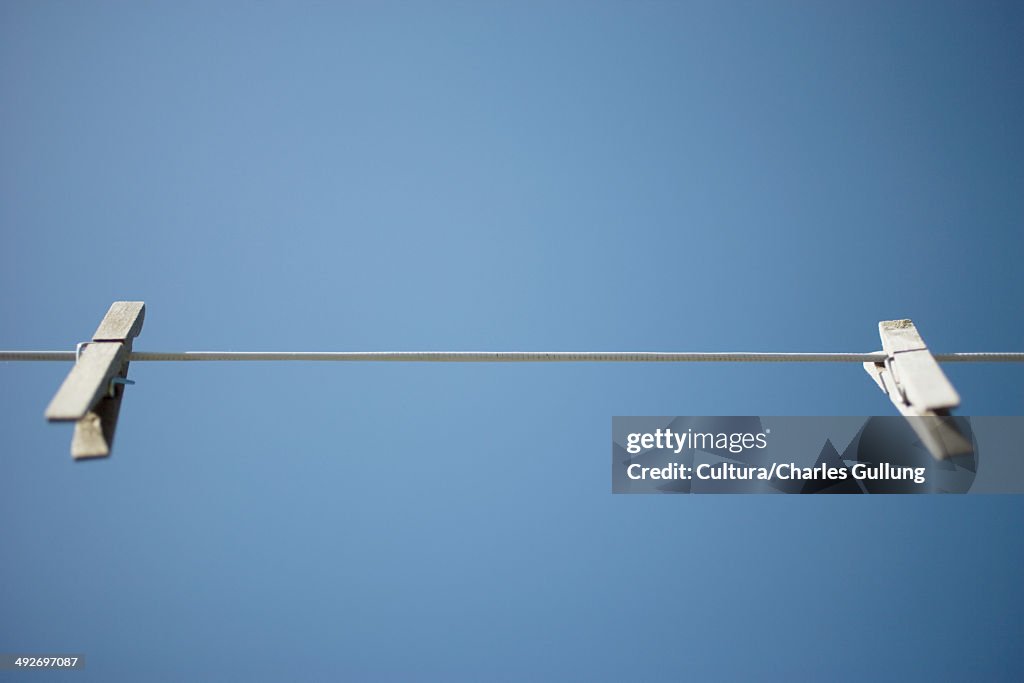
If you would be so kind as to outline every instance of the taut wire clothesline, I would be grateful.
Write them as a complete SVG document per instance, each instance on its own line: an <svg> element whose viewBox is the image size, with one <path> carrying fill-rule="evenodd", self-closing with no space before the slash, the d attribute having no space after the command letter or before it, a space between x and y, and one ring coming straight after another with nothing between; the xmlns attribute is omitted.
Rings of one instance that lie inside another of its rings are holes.
<svg viewBox="0 0 1024 683"><path fill-rule="evenodd" d="M269 352L205 351L162 352L131 351L127 359L132 362L151 361L318 361L465 362L773 362L834 362L847 363L884 362L888 355L884 352L862 353L786 353L764 352L648 352L610 351L606 352L580 351L360 351L314 352L277 351ZM970 352L960 353L932 354L937 362L1024 362L1024 352ZM4 350L0 352L0 361L76 361L76 351L27 351Z"/></svg>
<svg viewBox="0 0 1024 683"><path fill-rule="evenodd" d="M46 350L0 351L0 361L74 361L71 369L44 413L48 420L75 422L71 452L76 459L108 456L126 384L134 384L128 377L129 363L147 361L317 361L468 362L494 363L517 362L764 362L777 363L804 362L859 363L905 417L912 418L911 425L924 447L939 460L972 453L973 444L949 414L961 403L959 395L940 368L938 362L1024 362L1024 352L983 352L932 354L911 320L905 319L878 322L883 351L864 353L684 352L621 351L393 351L277 352L207 351L162 352L136 351L132 347L143 326L146 305L140 301L119 301L113 302L90 341L79 342L74 350Z"/></svg>

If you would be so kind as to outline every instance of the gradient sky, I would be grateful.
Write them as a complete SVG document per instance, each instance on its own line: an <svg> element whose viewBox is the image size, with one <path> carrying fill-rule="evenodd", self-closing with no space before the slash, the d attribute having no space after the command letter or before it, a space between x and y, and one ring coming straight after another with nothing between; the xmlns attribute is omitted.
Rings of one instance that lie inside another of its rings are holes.
<svg viewBox="0 0 1024 683"><path fill-rule="evenodd" d="M113 299L145 299L148 317L136 350L660 350L873 351L879 320L911 316L935 351L1024 350L1024 40L1024 8L1017 2L727 3L663 2L305 3L3 1L0 10L0 349L68 349L89 336ZM46 424L41 414L69 365L1 363L0 388L0 652L85 652L86 671L33 674L32 680L1021 680L1024 676L1024 497L611 496L608 464L612 415L891 415L892 407L858 365L133 364L112 459L73 464L68 453L71 428ZM947 366L968 415L1024 413L1024 366Z"/></svg>

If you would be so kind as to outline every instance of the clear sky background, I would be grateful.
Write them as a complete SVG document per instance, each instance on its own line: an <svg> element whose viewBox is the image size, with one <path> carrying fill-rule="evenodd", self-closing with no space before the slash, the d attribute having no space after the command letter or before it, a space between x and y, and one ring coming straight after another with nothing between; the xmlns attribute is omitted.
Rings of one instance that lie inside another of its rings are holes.
<svg viewBox="0 0 1024 683"><path fill-rule="evenodd" d="M0 348L68 349L89 336L113 299L145 299L148 316L137 350L658 350L875 351L878 320L911 316L935 351L1024 350L1024 40L1024 7L1014 2L70 3L3 1L0 10ZM134 364L111 460L72 463L69 427L46 425L41 413L69 367L66 363L0 365L0 652L85 652L88 669L77 674L35 674L32 680L970 680L1021 680L1024 675L1024 498L1014 497L611 496L609 469L611 415L892 415L893 408L858 365ZM1024 366L946 366L969 414L1022 414Z"/></svg>

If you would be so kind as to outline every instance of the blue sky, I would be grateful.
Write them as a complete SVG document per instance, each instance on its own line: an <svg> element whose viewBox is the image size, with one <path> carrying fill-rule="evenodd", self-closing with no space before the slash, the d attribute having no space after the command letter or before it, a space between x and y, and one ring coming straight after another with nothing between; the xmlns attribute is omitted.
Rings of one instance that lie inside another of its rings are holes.
<svg viewBox="0 0 1024 683"><path fill-rule="evenodd" d="M877 320L911 316L935 351L1024 350L1021 225L1024 221L1024 12L1018 3L4 3L0 9L0 348L71 348L90 334L113 299L145 299L148 311L138 350L693 350L866 351L878 349ZM1022 498L612 497L608 469L611 415L890 415L891 405L857 365L698 365L134 364L111 460L71 463L68 427L45 425L41 412L68 369L65 364L0 364L0 545L0 651L82 651L89 665L75 680L459 680L1018 679L1023 675ZM1022 414L1024 366L947 366L967 414Z"/></svg>

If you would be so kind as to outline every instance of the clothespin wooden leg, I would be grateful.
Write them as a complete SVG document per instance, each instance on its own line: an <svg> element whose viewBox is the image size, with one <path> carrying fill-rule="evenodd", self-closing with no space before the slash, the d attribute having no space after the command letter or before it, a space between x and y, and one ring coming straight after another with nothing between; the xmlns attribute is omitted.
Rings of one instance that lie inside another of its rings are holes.
<svg viewBox="0 0 1024 683"><path fill-rule="evenodd" d="M943 459L971 453L973 449L970 439L963 435L950 415L950 409L957 407L960 401L959 396L927 347L910 319L879 322L879 332L887 359L882 363L865 363L863 367L908 421L922 443L936 459Z"/></svg>
<svg viewBox="0 0 1024 683"><path fill-rule="evenodd" d="M132 340L141 332L145 310L144 302L114 302L94 334L92 340L83 345L74 365L44 413L49 421L72 421L76 423L71 448L72 456L76 459L109 456L127 376Z"/></svg>

